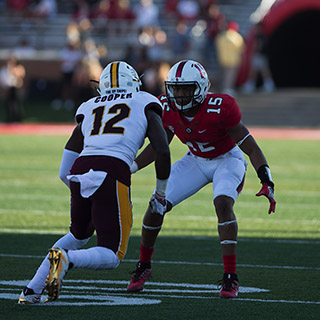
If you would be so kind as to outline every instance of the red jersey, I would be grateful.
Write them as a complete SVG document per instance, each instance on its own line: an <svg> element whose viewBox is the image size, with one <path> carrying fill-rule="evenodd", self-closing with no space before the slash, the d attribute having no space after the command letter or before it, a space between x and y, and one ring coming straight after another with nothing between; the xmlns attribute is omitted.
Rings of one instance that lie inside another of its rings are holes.
<svg viewBox="0 0 320 320"><path fill-rule="evenodd" d="M231 150L235 145L235 143L228 134L227 130L236 126L241 121L241 114L239 106L233 97L225 94L220 94L208 93L206 99L201 105L195 117L190 122L177 110L169 107L166 95L161 95L159 99L164 108L162 119L164 128L168 128L172 132L185 144L189 147L191 153L197 156L205 158L215 158Z"/></svg>

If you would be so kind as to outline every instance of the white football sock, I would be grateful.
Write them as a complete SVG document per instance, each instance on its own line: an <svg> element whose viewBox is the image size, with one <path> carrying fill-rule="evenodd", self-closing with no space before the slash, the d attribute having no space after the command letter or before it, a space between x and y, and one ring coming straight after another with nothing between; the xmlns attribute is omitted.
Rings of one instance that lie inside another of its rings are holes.
<svg viewBox="0 0 320 320"><path fill-rule="evenodd" d="M98 247L93 247L88 249L76 250L69 250L68 255L70 263L72 263L74 268L102 269L106 269L108 270L115 269L119 265L120 261L113 251L104 247L100 247L96 246Z"/></svg>

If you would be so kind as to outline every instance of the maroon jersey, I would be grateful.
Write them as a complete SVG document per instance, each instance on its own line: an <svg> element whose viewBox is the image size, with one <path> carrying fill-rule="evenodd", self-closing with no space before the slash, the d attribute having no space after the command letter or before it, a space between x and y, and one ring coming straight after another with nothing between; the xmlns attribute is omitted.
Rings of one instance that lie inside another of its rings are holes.
<svg viewBox="0 0 320 320"><path fill-rule="evenodd" d="M241 121L241 113L238 105L233 97L225 94L220 94L208 93L204 102L200 107L195 117L190 122L180 114L178 110L174 108L169 108L167 97L162 94L159 98L164 108L162 120L164 128L168 128L172 132L185 144L189 147L191 153L197 156L205 158L214 158L226 153L234 147L235 143L228 134L227 130L236 126Z"/></svg>

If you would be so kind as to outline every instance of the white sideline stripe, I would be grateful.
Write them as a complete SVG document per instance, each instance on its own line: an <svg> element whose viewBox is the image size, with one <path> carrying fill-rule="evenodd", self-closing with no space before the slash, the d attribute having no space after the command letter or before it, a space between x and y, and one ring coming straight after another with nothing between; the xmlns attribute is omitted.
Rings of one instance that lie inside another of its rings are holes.
<svg viewBox="0 0 320 320"><path fill-rule="evenodd" d="M279 269L303 270L320 270L320 267L314 267L292 266L281 266L263 265L241 264L237 264L238 267L258 268ZM152 263L167 264L188 265L196 265L217 266L221 266L224 264L220 263L200 262L173 261L167 261L159 260L161 261L153 260ZM31 259L35 258L39 258L44 259L45 256L33 255L26 255L4 254L0 254L0 257L21 258L31 258ZM124 262L132 262L136 263L137 261L138 260L129 259L125 259L121 261Z"/></svg>

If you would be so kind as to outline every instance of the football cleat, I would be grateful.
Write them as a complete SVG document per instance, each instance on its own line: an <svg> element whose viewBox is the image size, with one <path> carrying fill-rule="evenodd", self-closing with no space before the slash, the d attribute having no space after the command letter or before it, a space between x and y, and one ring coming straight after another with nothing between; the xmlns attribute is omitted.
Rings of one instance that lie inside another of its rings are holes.
<svg viewBox="0 0 320 320"><path fill-rule="evenodd" d="M18 304L37 304L41 302L41 294L38 294L34 293L33 289L31 289L27 287L25 287L22 291L18 300Z"/></svg>
<svg viewBox="0 0 320 320"><path fill-rule="evenodd" d="M238 278L236 274L229 273L225 273L222 280L221 279L219 283L221 284L220 293L220 298L238 298L239 284Z"/></svg>
<svg viewBox="0 0 320 320"><path fill-rule="evenodd" d="M127 287L127 292L139 292L143 290L144 285L146 281L150 279L152 275L152 271L151 266L148 268L144 267L141 262L137 262L136 269L132 272L133 276L128 286Z"/></svg>
<svg viewBox="0 0 320 320"><path fill-rule="evenodd" d="M45 289L48 294L48 301L56 300L59 296L62 286L62 282L68 270L69 266L69 259L66 251L61 248L56 247L49 250L49 261L50 267L49 274L46 280L46 284Z"/></svg>

